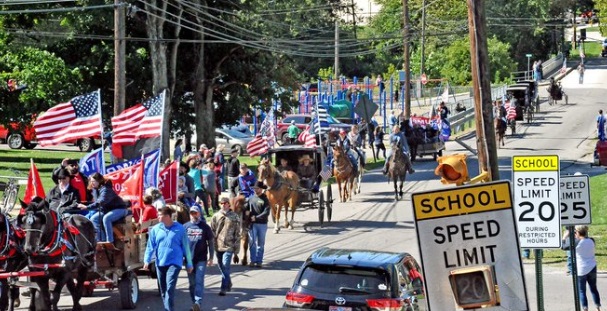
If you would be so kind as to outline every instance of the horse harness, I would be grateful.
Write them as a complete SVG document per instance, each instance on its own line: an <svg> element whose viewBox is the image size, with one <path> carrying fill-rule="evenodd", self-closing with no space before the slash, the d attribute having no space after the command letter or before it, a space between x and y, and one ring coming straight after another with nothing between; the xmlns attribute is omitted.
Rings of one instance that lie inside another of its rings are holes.
<svg viewBox="0 0 607 311"><path fill-rule="evenodd" d="M53 235L48 244L41 250L30 255L34 257L40 257L44 256L49 257L55 257L62 255L63 261L74 261L79 258L86 266L91 266L94 264L85 258L85 257L95 254L95 248L91 242L83 236L84 240L88 243L92 250L84 254L81 253L76 246L69 242L70 235L74 237L81 234L79 229L69 223L70 219L74 216L71 215L59 221L59 215L53 210L49 210L48 214L44 216L51 219L55 228L53 231ZM34 212L28 212L25 221L31 225L34 221ZM31 231L37 231L43 233L41 229L22 229L26 232ZM66 250L72 252L74 255L69 256L65 254ZM44 269L48 267L48 265L44 265Z"/></svg>
<svg viewBox="0 0 607 311"><path fill-rule="evenodd" d="M21 247L12 237L19 239L23 239L25 237L25 233L22 229L18 229L13 226L9 221L5 214L4 216L4 225L6 229L0 237L0 241L2 246L0 252L0 261L4 261L8 259L12 258L16 255L18 250L21 251Z"/></svg>

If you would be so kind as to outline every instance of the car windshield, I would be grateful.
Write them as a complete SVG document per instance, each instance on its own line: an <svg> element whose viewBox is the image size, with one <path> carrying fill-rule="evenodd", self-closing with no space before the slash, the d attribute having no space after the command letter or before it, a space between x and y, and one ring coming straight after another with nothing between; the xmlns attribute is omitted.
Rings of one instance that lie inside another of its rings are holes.
<svg viewBox="0 0 607 311"><path fill-rule="evenodd" d="M229 136L235 138L248 138L249 136L241 132L234 130L223 130L223 132L227 134Z"/></svg>
<svg viewBox="0 0 607 311"><path fill-rule="evenodd" d="M316 291L328 293L369 294L375 294L388 291L389 284L387 276L385 272L381 270L365 268L316 265L312 265L305 268L298 283L302 287Z"/></svg>

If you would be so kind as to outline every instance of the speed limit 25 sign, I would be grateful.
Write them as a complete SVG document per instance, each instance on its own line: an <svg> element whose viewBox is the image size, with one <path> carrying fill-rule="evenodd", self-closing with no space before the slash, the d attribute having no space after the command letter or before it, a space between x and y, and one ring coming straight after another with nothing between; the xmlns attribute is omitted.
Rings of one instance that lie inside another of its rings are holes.
<svg viewBox="0 0 607 311"><path fill-rule="evenodd" d="M571 176L560 176L560 195L561 217L561 224L565 226L574 225L582 225L591 224L591 215L590 196L589 179L589 175L575 175Z"/></svg>
<svg viewBox="0 0 607 311"><path fill-rule="evenodd" d="M540 155L538 156L513 156L512 160L514 199L514 208L516 217L520 247L525 248L560 248L561 242L561 217L560 192L560 171L559 159L557 155Z"/></svg>

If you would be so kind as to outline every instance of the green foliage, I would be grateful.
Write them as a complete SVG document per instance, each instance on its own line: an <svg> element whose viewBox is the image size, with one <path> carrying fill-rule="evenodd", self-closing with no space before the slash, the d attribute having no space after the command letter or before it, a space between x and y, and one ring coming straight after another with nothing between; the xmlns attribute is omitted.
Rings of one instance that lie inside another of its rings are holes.
<svg viewBox="0 0 607 311"><path fill-rule="evenodd" d="M334 71L333 67L330 67L326 68L320 68L318 72L318 77L323 80L327 80L328 79L334 75Z"/></svg>

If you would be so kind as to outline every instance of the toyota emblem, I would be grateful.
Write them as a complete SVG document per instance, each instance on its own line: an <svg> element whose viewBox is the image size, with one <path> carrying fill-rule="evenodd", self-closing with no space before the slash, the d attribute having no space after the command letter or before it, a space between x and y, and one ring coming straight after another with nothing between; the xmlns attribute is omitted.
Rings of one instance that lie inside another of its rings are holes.
<svg viewBox="0 0 607 311"><path fill-rule="evenodd" d="M338 297L335 299L335 303L338 305L345 305L346 301L347 300L343 297Z"/></svg>

